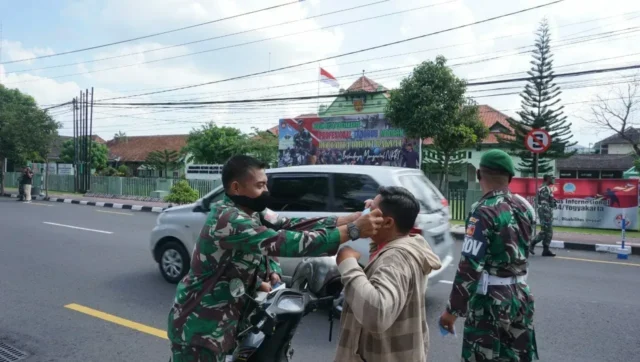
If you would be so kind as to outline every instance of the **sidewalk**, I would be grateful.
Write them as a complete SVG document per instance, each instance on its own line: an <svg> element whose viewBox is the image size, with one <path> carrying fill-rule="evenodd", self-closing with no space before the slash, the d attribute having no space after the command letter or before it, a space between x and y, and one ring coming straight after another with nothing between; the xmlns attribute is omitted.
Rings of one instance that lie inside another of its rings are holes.
<svg viewBox="0 0 640 362"><path fill-rule="evenodd" d="M589 251L599 251L616 253L621 241L620 236L593 234L589 234L565 232L554 232L552 241L550 247L553 248ZM640 238L631 238L627 237L626 240L627 247L631 249L631 254L636 255L640 255ZM464 225L451 225L451 232L454 238L460 241L464 239L465 229ZM541 248L541 243L536 246Z"/></svg>
<svg viewBox="0 0 640 362"><path fill-rule="evenodd" d="M79 194L74 194L54 192L49 192L49 198L45 198L44 196L34 196L32 200L41 200L45 201L66 203L120 209L126 209L136 211L154 212L158 213L167 208L172 206L168 203L164 202L138 201L136 200L109 198L89 197ZM18 198L18 189L5 188L5 193L1 196Z"/></svg>

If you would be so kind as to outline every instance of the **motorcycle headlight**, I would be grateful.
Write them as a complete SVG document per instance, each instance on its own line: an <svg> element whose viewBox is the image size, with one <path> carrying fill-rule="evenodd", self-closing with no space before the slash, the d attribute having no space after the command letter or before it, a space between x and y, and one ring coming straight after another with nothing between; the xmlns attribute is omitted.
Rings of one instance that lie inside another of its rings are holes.
<svg viewBox="0 0 640 362"><path fill-rule="evenodd" d="M300 312L304 310L304 307L303 302L301 297L284 297L279 300L277 304L277 308L291 312Z"/></svg>

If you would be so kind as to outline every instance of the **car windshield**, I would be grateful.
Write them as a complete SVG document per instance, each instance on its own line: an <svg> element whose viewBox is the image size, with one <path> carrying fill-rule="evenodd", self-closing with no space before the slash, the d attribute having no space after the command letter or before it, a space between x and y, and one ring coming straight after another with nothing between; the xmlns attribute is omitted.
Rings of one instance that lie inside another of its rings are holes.
<svg viewBox="0 0 640 362"><path fill-rule="evenodd" d="M421 205L421 212L432 212L443 208L442 199L443 198L439 192L424 175L416 174L404 175L399 177L401 185L406 188L414 195Z"/></svg>

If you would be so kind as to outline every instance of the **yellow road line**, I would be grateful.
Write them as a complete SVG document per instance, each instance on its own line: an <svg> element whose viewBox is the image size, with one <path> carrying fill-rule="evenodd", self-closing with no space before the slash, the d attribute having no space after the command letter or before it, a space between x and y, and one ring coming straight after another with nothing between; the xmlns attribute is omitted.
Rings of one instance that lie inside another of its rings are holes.
<svg viewBox="0 0 640 362"><path fill-rule="evenodd" d="M101 210L95 210L98 212L114 214L122 215L133 216L133 214L132 213L120 212L111 211Z"/></svg>
<svg viewBox="0 0 640 362"><path fill-rule="evenodd" d="M608 261L589 259L578 258L566 257L556 256L555 259L560 259L577 261L581 261L597 263L611 264L629 266L633 266L640 267L640 264L632 263L618 262Z"/></svg>
<svg viewBox="0 0 640 362"><path fill-rule="evenodd" d="M72 303L64 306L66 308L97 318L147 334L164 339L168 339L166 331L152 327L139 323L122 318L103 312L80 305L78 304Z"/></svg>

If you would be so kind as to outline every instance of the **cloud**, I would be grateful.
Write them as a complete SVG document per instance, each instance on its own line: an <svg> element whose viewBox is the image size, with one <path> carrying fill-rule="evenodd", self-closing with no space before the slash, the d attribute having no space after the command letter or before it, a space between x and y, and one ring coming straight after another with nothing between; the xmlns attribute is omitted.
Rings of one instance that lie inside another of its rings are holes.
<svg viewBox="0 0 640 362"><path fill-rule="evenodd" d="M22 43L18 41L11 41L6 39L1 41L0 48L8 57L1 60L5 62L8 61L12 61L24 59L28 59L33 58L39 56L52 55L56 53L52 49L48 47L40 48L39 47L27 48L23 47ZM26 64L30 64L33 62L31 61L26 62Z"/></svg>

